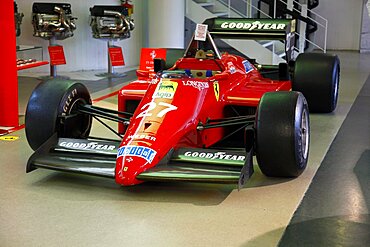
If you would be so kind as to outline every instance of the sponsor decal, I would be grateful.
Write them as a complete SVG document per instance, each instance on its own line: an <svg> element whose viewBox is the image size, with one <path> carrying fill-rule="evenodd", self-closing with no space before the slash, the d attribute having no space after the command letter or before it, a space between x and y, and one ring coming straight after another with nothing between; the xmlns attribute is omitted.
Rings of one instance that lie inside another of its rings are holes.
<svg viewBox="0 0 370 247"><path fill-rule="evenodd" d="M263 23L259 21L251 22L229 22L225 21L219 26L223 29L237 29L250 31L257 30L285 30L286 26L286 24L282 23L272 23L266 22L268 23Z"/></svg>
<svg viewBox="0 0 370 247"><path fill-rule="evenodd" d="M74 89L67 97L67 98L64 104L62 109L63 109L62 115L68 114L67 113L67 112L69 109L73 99L77 94L77 89Z"/></svg>
<svg viewBox="0 0 370 247"><path fill-rule="evenodd" d="M188 80L190 81L182 81L183 85L186 86L191 86L199 90L200 91L204 89L209 88L209 86L208 82L194 81Z"/></svg>
<svg viewBox="0 0 370 247"><path fill-rule="evenodd" d="M80 150L99 150L112 151L116 149L116 145L100 144L97 142L73 142L61 141L58 145L61 147Z"/></svg>
<svg viewBox="0 0 370 247"><path fill-rule="evenodd" d="M215 96L217 101L219 101L219 92L220 94L219 89L219 83L218 82L214 82L213 85Z"/></svg>
<svg viewBox="0 0 370 247"><path fill-rule="evenodd" d="M243 62L242 60L242 63L245 69L245 71L247 74L255 69L253 68L252 64L247 60L244 60Z"/></svg>
<svg viewBox="0 0 370 247"><path fill-rule="evenodd" d="M177 82L165 80L162 80L158 85L154 94L153 93L153 98L160 98L171 99L173 98L177 88L178 84Z"/></svg>
<svg viewBox="0 0 370 247"><path fill-rule="evenodd" d="M128 139L135 140L141 140L154 141L152 142L156 141L156 137L143 134L137 134L135 135L130 135L129 134Z"/></svg>
<svg viewBox="0 0 370 247"><path fill-rule="evenodd" d="M154 78L148 83L152 84L156 84L162 80L156 77Z"/></svg>
<svg viewBox="0 0 370 247"><path fill-rule="evenodd" d="M123 146L118 149L117 158L124 156L133 156L140 157L146 160L147 162L152 163L153 160L157 153L156 151L148 147L136 146Z"/></svg>
<svg viewBox="0 0 370 247"><path fill-rule="evenodd" d="M184 153L184 156L189 157L196 158L200 158L212 160L221 160L240 161L244 161L246 157L244 155L230 154L229 154L225 152L199 152L193 151L195 152L189 151L188 151Z"/></svg>
<svg viewBox="0 0 370 247"><path fill-rule="evenodd" d="M228 65L228 69L229 69L231 74L235 73L236 71L235 65L231 62L228 62L227 65Z"/></svg>
<svg viewBox="0 0 370 247"><path fill-rule="evenodd" d="M141 110L139 114L138 114L136 118L149 117L153 116L153 111L157 108L161 108L161 110L160 111L156 113L155 117L161 118L169 112L172 111L179 109L177 107L171 104L169 104L165 102L159 102L158 104L154 102L148 102L139 110Z"/></svg>

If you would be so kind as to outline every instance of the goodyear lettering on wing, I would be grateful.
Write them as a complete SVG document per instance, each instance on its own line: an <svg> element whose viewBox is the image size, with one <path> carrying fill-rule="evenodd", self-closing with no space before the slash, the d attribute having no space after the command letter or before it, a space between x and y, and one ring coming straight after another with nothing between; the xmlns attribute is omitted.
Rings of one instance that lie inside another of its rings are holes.
<svg viewBox="0 0 370 247"><path fill-rule="evenodd" d="M162 80L158 85L154 94L153 93L153 98L159 98L172 99L177 89L178 83L173 81L166 80Z"/></svg>
<svg viewBox="0 0 370 247"><path fill-rule="evenodd" d="M286 26L286 24L280 23L261 23L260 21L250 22L228 22L226 21L221 24L221 28L224 29L237 29L250 31L257 30L285 30Z"/></svg>
<svg viewBox="0 0 370 247"><path fill-rule="evenodd" d="M115 145L101 144L97 142L71 142L63 141L58 144L61 147L79 150L98 150L113 151L116 147Z"/></svg>
<svg viewBox="0 0 370 247"><path fill-rule="evenodd" d="M189 157L195 158L199 158L213 160L221 160L240 161L245 161L245 156L243 155L229 154L225 152L201 152L193 151L195 152L189 151L188 151L184 153L184 156Z"/></svg>
<svg viewBox="0 0 370 247"><path fill-rule="evenodd" d="M140 157L146 160L147 162L152 163L153 160L157 153L156 151L148 147L136 146L123 146L118 149L117 158L124 156L133 156Z"/></svg>

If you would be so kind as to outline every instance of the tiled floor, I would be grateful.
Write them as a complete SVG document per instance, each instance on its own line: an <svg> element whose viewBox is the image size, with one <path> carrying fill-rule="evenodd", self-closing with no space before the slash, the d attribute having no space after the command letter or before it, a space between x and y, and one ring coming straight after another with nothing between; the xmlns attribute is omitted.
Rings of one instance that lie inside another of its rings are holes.
<svg viewBox="0 0 370 247"><path fill-rule="evenodd" d="M307 170L298 179L273 179L263 176L257 167L255 173L244 189L238 192L237 186L222 185L164 183L148 183L133 187L121 187L107 179L67 174L44 170L37 170L29 174L25 174L25 164L32 151L26 142L23 129L12 134L20 137L18 141L10 142L0 141L0 188L0 246L39 246L273 246L277 245L305 193L359 92L369 75L370 67L370 55L347 52L340 52L342 68L339 105L335 113L324 115L311 114L311 128L312 134L310 158ZM91 87L92 97L96 98L116 90L120 85L112 86L105 84L102 90ZM97 103L105 106L114 107L116 102L113 97ZM30 89L31 85L27 87L20 82L21 94ZM93 131L101 134L103 130L96 124ZM21 105L25 106L25 97L21 97Z"/></svg>

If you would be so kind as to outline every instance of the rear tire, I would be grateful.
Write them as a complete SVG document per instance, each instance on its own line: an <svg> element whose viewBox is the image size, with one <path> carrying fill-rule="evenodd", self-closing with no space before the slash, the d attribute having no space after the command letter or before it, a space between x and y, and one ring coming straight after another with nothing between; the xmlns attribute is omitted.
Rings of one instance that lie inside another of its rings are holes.
<svg viewBox="0 0 370 247"><path fill-rule="evenodd" d="M69 81L55 79L53 80L45 81L37 86L32 93L27 106L25 118L25 126L26 136L31 149L36 150L55 133L57 133L58 137L75 138L86 138L90 132L92 119L90 115L81 114L76 112L77 106L80 104L87 104L91 105L91 100L90 95L87 89L83 84ZM75 117L68 121L62 121L61 116L67 117L68 116L75 115Z"/></svg>
<svg viewBox="0 0 370 247"><path fill-rule="evenodd" d="M316 53L302 53L297 58L295 63L292 84L292 90L302 92L308 103L309 108L311 112L326 113L334 111L337 105L339 88L340 66L339 58L335 55Z"/></svg>
<svg viewBox="0 0 370 247"><path fill-rule="evenodd" d="M307 103L303 95L298 92L270 92L264 94L260 101L257 111L256 122L256 152L257 160L261 170L266 176L281 177L297 177L303 172L307 164L309 149L309 115Z"/></svg>

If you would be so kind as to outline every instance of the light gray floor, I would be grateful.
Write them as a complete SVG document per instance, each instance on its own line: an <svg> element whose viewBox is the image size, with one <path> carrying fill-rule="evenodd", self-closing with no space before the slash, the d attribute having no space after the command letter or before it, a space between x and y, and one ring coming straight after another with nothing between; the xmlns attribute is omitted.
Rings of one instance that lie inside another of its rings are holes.
<svg viewBox="0 0 370 247"><path fill-rule="evenodd" d="M25 174L25 167L28 157L32 152L25 139L23 129L12 134L21 138L14 142L0 141L0 246L224 246L276 246L313 177L360 89L370 72L370 55L347 52L340 52L342 72L340 91L340 100L337 111L333 114L321 115L311 115L312 139L308 169L298 179L273 179L264 177L258 169L244 189L238 192L235 186L225 185L148 183L133 187L121 187L108 179L66 174L43 170L37 170L29 174ZM115 107L113 98L98 103L104 106ZM113 90L107 90L93 94L94 98ZM95 125L94 132L100 133L104 130Z"/></svg>

